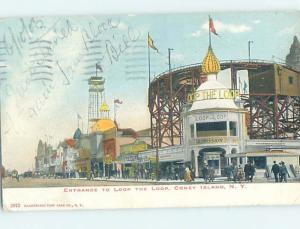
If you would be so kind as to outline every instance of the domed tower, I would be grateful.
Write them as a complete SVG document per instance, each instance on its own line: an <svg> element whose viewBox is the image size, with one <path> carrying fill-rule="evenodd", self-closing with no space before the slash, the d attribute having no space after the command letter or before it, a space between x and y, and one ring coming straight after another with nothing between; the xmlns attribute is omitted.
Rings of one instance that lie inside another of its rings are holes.
<svg viewBox="0 0 300 229"><path fill-rule="evenodd" d="M220 63L213 50L210 44L207 53L202 64L202 73L207 74L207 81L203 82L195 92L189 96L192 101L192 105L190 109L186 111L182 114L183 119L184 137L185 161L191 163L191 167L194 169L197 176L202 176L202 168L206 165L214 169L217 175L223 175L225 167L231 163L238 164L244 163L245 159L238 160L235 156L244 151L244 140L247 136L245 117L245 110L240 108L236 103L239 96L239 91L230 89L225 86L217 80L217 74L221 71Z"/></svg>
<svg viewBox="0 0 300 229"><path fill-rule="evenodd" d="M116 130L117 127L116 126L114 121L110 119L109 114L110 109L109 108L108 104L105 102L103 102L101 106L99 112L100 110L100 119L92 126L91 131L94 132L105 132L112 129Z"/></svg>

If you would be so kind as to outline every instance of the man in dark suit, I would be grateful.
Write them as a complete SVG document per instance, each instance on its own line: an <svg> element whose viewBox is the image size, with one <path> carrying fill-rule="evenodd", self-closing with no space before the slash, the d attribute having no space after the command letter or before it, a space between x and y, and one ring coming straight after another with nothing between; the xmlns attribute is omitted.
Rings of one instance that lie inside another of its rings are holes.
<svg viewBox="0 0 300 229"><path fill-rule="evenodd" d="M274 173L275 181L276 182L280 181L278 179L278 175L280 171L280 167L279 166L276 162L277 161L272 162L274 163L271 170L271 173Z"/></svg>

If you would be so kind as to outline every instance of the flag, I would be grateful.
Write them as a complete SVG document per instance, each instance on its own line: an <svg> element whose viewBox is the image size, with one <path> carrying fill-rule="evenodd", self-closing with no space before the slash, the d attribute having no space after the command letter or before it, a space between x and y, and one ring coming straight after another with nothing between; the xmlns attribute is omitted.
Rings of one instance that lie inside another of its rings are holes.
<svg viewBox="0 0 300 229"><path fill-rule="evenodd" d="M77 112L77 117L78 119L82 119L82 118Z"/></svg>
<svg viewBox="0 0 300 229"><path fill-rule="evenodd" d="M148 35L148 46L154 50L156 50L158 53L158 50L154 44L154 42L152 38L151 38L149 34Z"/></svg>
<svg viewBox="0 0 300 229"><path fill-rule="evenodd" d="M213 21L211 17L209 17L209 28L210 32L215 33L213 34L218 35L218 33L217 33L215 28L214 25Z"/></svg>
<svg viewBox="0 0 300 229"><path fill-rule="evenodd" d="M124 102L119 100L120 99L116 99L115 98L114 103L121 104Z"/></svg>
<svg viewBox="0 0 300 229"><path fill-rule="evenodd" d="M100 64L97 63L96 66L96 71L99 70L101 72L103 72L103 70Z"/></svg>

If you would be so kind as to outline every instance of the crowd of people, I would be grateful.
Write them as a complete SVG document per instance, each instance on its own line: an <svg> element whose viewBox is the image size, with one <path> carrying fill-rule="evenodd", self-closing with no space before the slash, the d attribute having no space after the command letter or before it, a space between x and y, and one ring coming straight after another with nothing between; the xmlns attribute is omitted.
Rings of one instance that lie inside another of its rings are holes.
<svg viewBox="0 0 300 229"><path fill-rule="evenodd" d="M271 171L271 173L273 173L275 178L275 182L287 182L287 177L291 177L290 176L288 172L287 168L284 162L282 160L278 165L275 160L273 163L273 165Z"/></svg>
<svg viewBox="0 0 300 229"><path fill-rule="evenodd" d="M248 182L252 182L256 172L255 166L250 160L244 166L240 165L230 164L224 168L224 172L227 178L227 181L240 182L244 181ZM137 166L128 168L125 168L121 171L117 169L110 171L109 177L126 179L133 178L137 181L141 179L156 179L156 172L155 168L139 165ZM160 170L160 174L159 178L169 180L179 180L189 182L195 181L195 170L190 166L184 166L183 164L175 165L171 164ZM275 182L287 182L287 178L290 177L286 166L284 162L280 162L278 165L275 160L271 170L275 178ZM214 168L206 163L202 166L200 177L203 178L205 183L212 182L215 180L216 172Z"/></svg>
<svg viewBox="0 0 300 229"><path fill-rule="evenodd" d="M242 181L253 182L253 179L256 171L254 166L251 161L248 161L248 162L243 168L242 165L234 165L232 164L226 167L225 170L225 171L227 178L228 181L240 182Z"/></svg>

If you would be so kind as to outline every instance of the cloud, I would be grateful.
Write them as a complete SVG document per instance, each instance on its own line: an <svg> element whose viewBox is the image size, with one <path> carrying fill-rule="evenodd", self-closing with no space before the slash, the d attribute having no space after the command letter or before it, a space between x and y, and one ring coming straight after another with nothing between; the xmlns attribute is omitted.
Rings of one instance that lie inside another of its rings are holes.
<svg viewBox="0 0 300 229"><path fill-rule="evenodd" d="M252 30L253 29L249 26L244 24L227 24L217 20L215 20L214 23L215 28L218 34L220 32L239 33L248 32ZM207 34L208 26L208 21L201 26L201 29L194 32L190 34L190 36L195 37L199 37L203 35L203 34ZM257 20L254 23L258 24L261 21Z"/></svg>
<svg viewBox="0 0 300 229"><path fill-rule="evenodd" d="M295 26L289 26L284 28L278 32L279 36L290 35L294 35L296 31L296 30Z"/></svg>
<svg viewBox="0 0 300 229"><path fill-rule="evenodd" d="M124 30L128 29L128 25L122 22L121 21L118 25L118 27L120 30Z"/></svg>
<svg viewBox="0 0 300 229"><path fill-rule="evenodd" d="M252 30L252 28L244 24L227 24L217 20L215 22L214 20L214 25L217 32L225 32L236 33L240 33L247 32ZM208 29L208 22L207 22L202 25L202 29L207 31Z"/></svg>
<svg viewBox="0 0 300 229"><path fill-rule="evenodd" d="M200 37L203 33L203 31L199 30L194 32L191 34L191 36L196 37Z"/></svg>
<svg viewBox="0 0 300 229"><path fill-rule="evenodd" d="M175 61L182 61L184 59L184 55L179 53L175 53L173 54L172 52L171 57L171 59Z"/></svg>

